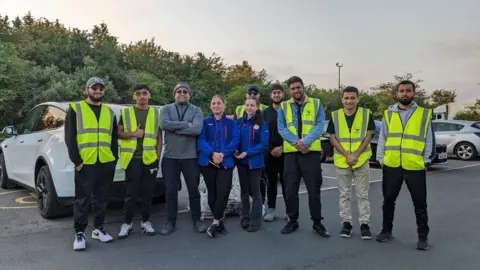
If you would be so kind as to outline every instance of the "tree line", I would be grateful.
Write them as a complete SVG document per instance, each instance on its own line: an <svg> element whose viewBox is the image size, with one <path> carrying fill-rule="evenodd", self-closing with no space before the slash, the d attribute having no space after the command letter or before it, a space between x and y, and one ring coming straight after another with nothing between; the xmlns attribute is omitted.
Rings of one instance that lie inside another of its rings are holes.
<svg viewBox="0 0 480 270"><path fill-rule="evenodd" d="M107 24L94 25L91 30L83 30L76 28L66 28L58 19L54 21L43 18L35 18L30 12L21 17L11 18L0 14L0 125L15 124L36 104L47 101L70 101L83 99L86 79L92 76L101 76L106 82L106 102L125 104L132 103L131 90L135 83L147 83L152 90L152 103L162 105L172 101L174 85L180 81L186 81L192 86L193 93L191 102L201 107L205 114L209 111L210 98L217 93L226 97L227 113L232 114L236 106L243 103L247 85L255 84L261 87L261 103L269 104L269 85L282 82L268 80L268 72L264 69L255 69L246 61L233 65L226 65L221 56L215 54L209 55L199 52L193 55L186 55L166 50L160 45L156 44L154 38L123 44L110 33ZM382 111L395 101L395 85L399 80L410 79L417 84L417 102L424 106L432 107L454 101L456 96L455 90L436 89L430 96L421 86L422 80L408 73L401 75L395 75L391 82L381 83L361 93L360 105L371 108L376 117L381 117ZM314 85L306 85L307 95L322 98L328 118L330 112L341 107L341 92L337 89L327 89Z"/></svg>

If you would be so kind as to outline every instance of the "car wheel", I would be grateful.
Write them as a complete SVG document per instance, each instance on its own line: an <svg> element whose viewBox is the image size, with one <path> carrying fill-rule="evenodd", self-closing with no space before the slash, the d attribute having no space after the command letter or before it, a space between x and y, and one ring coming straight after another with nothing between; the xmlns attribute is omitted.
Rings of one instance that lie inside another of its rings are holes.
<svg viewBox="0 0 480 270"><path fill-rule="evenodd" d="M0 187L3 189L10 189L15 187L15 186L10 180L8 177L8 176L5 164L4 153L0 153Z"/></svg>
<svg viewBox="0 0 480 270"><path fill-rule="evenodd" d="M465 161L474 159L477 155L477 152L474 146L471 144L467 142L461 142L455 146L454 153L456 157L460 159Z"/></svg>
<svg viewBox="0 0 480 270"><path fill-rule="evenodd" d="M45 218L50 219L64 216L70 213L70 208L66 207L59 203L58 199L53 182L51 174L47 165L41 167L37 175L36 182L36 190L38 201L38 206L40 214Z"/></svg>

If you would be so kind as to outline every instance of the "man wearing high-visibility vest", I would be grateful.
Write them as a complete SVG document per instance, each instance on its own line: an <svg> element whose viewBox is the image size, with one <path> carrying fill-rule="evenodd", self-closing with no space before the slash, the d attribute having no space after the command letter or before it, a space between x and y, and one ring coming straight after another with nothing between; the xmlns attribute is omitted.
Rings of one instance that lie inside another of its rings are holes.
<svg viewBox="0 0 480 270"><path fill-rule="evenodd" d="M304 92L304 84L302 79L296 76L287 79L287 84L292 99L282 102L278 114L278 130L284 141L283 147L284 157L284 180L286 191L286 209L289 220L281 232L284 234L288 234L298 230L299 226L298 222L299 212L299 195L298 195L301 178L303 177L308 193L309 206L311 218L313 222L313 230L323 237L329 237L330 235L322 223L322 208L320 196L320 189L323 182L321 164L321 147L320 136L323 131L325 116L321 100L307 96Z"/></svg>
<svg viewBox="0 0 480 270"><path fill-rule="evenodd" d="M85 93L86 101L72 102L68 108L65 123L65 140L70 158L75 167L75 179L74 222L75 236L73 247L76 251L86 249L85 231L88 224L88 213L93 200L92 210L95 217L93 227L92 238L104 242L110 242L114 239L107 233L103 227L109 199L109 191L113 182L118 155L117 119L114 111L101 102L105 91L105 84L103 80L97 77L92 77L87 81Z"/></svg>
<svg viewBox="0 0 480 270"><path fill-rule="evenodd" d="M118 127L118 135L121 140L120 145L120 166L125 171L126 181L126 191L124 205L124 224L122 224L118 235L119 239L127 238L133 229L133 212L138 196L141 196L141 204L142 220L140 224L141 229L145 235L154 235L155 231L150 220L150 216L153 192L155 188L157 174L159 167L159 160L162 144L162 133L160 127L160 110L149 106L150 93L148 85L143 84L138 84L133 89L133 98L136 102L135 106L121 109L121 115Z"/></svg>
<svg viewBox="0 0 480 270"><path fill-rule="evenodd" d="M265 203L266 199L266 195L267 177L265 169L262 169L260 190L262 201L262 216L264 216L266 212L266 207ZM260 96L261 98L260 90L258 86L252 84L247 87L247 91L245 97L247 100L249 97L253 97L256 99L260 102ZM242 105L237 106L234 115L234 119L242 118L245 114L245 110L246 106L244 101L244 104ZM262 104L260 104L258 108L259 110L263 112L269 106Z"/></svg>
<svg viewBox="0 0 480 270"><path fill-rule="evenodd" d="M372 135L375 130L375 124L370 110L362 107L357 107L359 100L359 91L356 87L350 86L344 89L342 95L342 100L343 108L332 112L331 119L328 124L327 131L330 135L330 141L334 148L334 162L336 169L336 177L338 184L339 194L340 217L343 226L340 232L340 237L351 237L352 227L351 200L351 195L352 181L355 181L355 188L359 212L360 234L361 238L369 241L372 237L370 229L370 206L368 197L370 176L369 160L372 155L370 143Z"/></svg>
<svg viewBox="0 0 480 270"><path fill-rule="evenodd" d="M433 133L431 124L432 110L418 106L413 100L415 93L415 84L407 80L399 83L397 87L396 96L399 103L392 105L385 111L379 136L377 152L377 159L382 166L383 175L382 186L383 198L383 223L381 232L377 236L377 241L384 242L392 238L395 203L404 181L405 181L411 195L415 211L418 237L417 249L426 251L429 247L427 237L429 232L427 206L426 171L433 155Z"/></svg>

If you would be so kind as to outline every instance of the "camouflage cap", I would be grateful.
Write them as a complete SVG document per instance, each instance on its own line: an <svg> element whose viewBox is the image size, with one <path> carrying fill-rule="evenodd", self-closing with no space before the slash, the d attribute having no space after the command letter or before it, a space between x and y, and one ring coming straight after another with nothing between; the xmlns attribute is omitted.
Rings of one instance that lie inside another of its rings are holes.
<svg viewBox="0 0 480 270"><path fill-rule="evenodd" d="M96 84L99 84L105 87L105 83L104 82L101 78L97 77L92 77L87 81L86 86L88 88L89 88Z"/></svg>

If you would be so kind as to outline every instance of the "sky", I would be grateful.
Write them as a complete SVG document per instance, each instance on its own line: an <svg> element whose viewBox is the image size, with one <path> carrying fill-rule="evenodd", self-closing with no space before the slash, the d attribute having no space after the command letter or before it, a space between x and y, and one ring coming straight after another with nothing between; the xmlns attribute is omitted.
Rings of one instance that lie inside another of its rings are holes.
<svg viewBox="0 0 480 270"><path fill-rule="evenodd" d="M374 0L299 0L295 1L283 0L204 0L200 1L188 0L0 0L0 14L14 17L31 11L34 18L43 17L52 20L57 18L68 27L92 29L93 25L105 22L112 33L123 43L152 38L165 49L183 54L192 54L199 51L209 55L215 52L230 66L246 60L257 70L265 68L271 79L283 81L294 75L300 76L306 84L314 84L323 88L335 88L338 84L338 70L336 63L341 62L341 85L352 85L365 90L380 83L392 81L394 75L401 75L409 72L424 81L421 86L427 90L446 89L456 90L458 101L480 98L480 0L408 0L396 1Z"/></svg>

